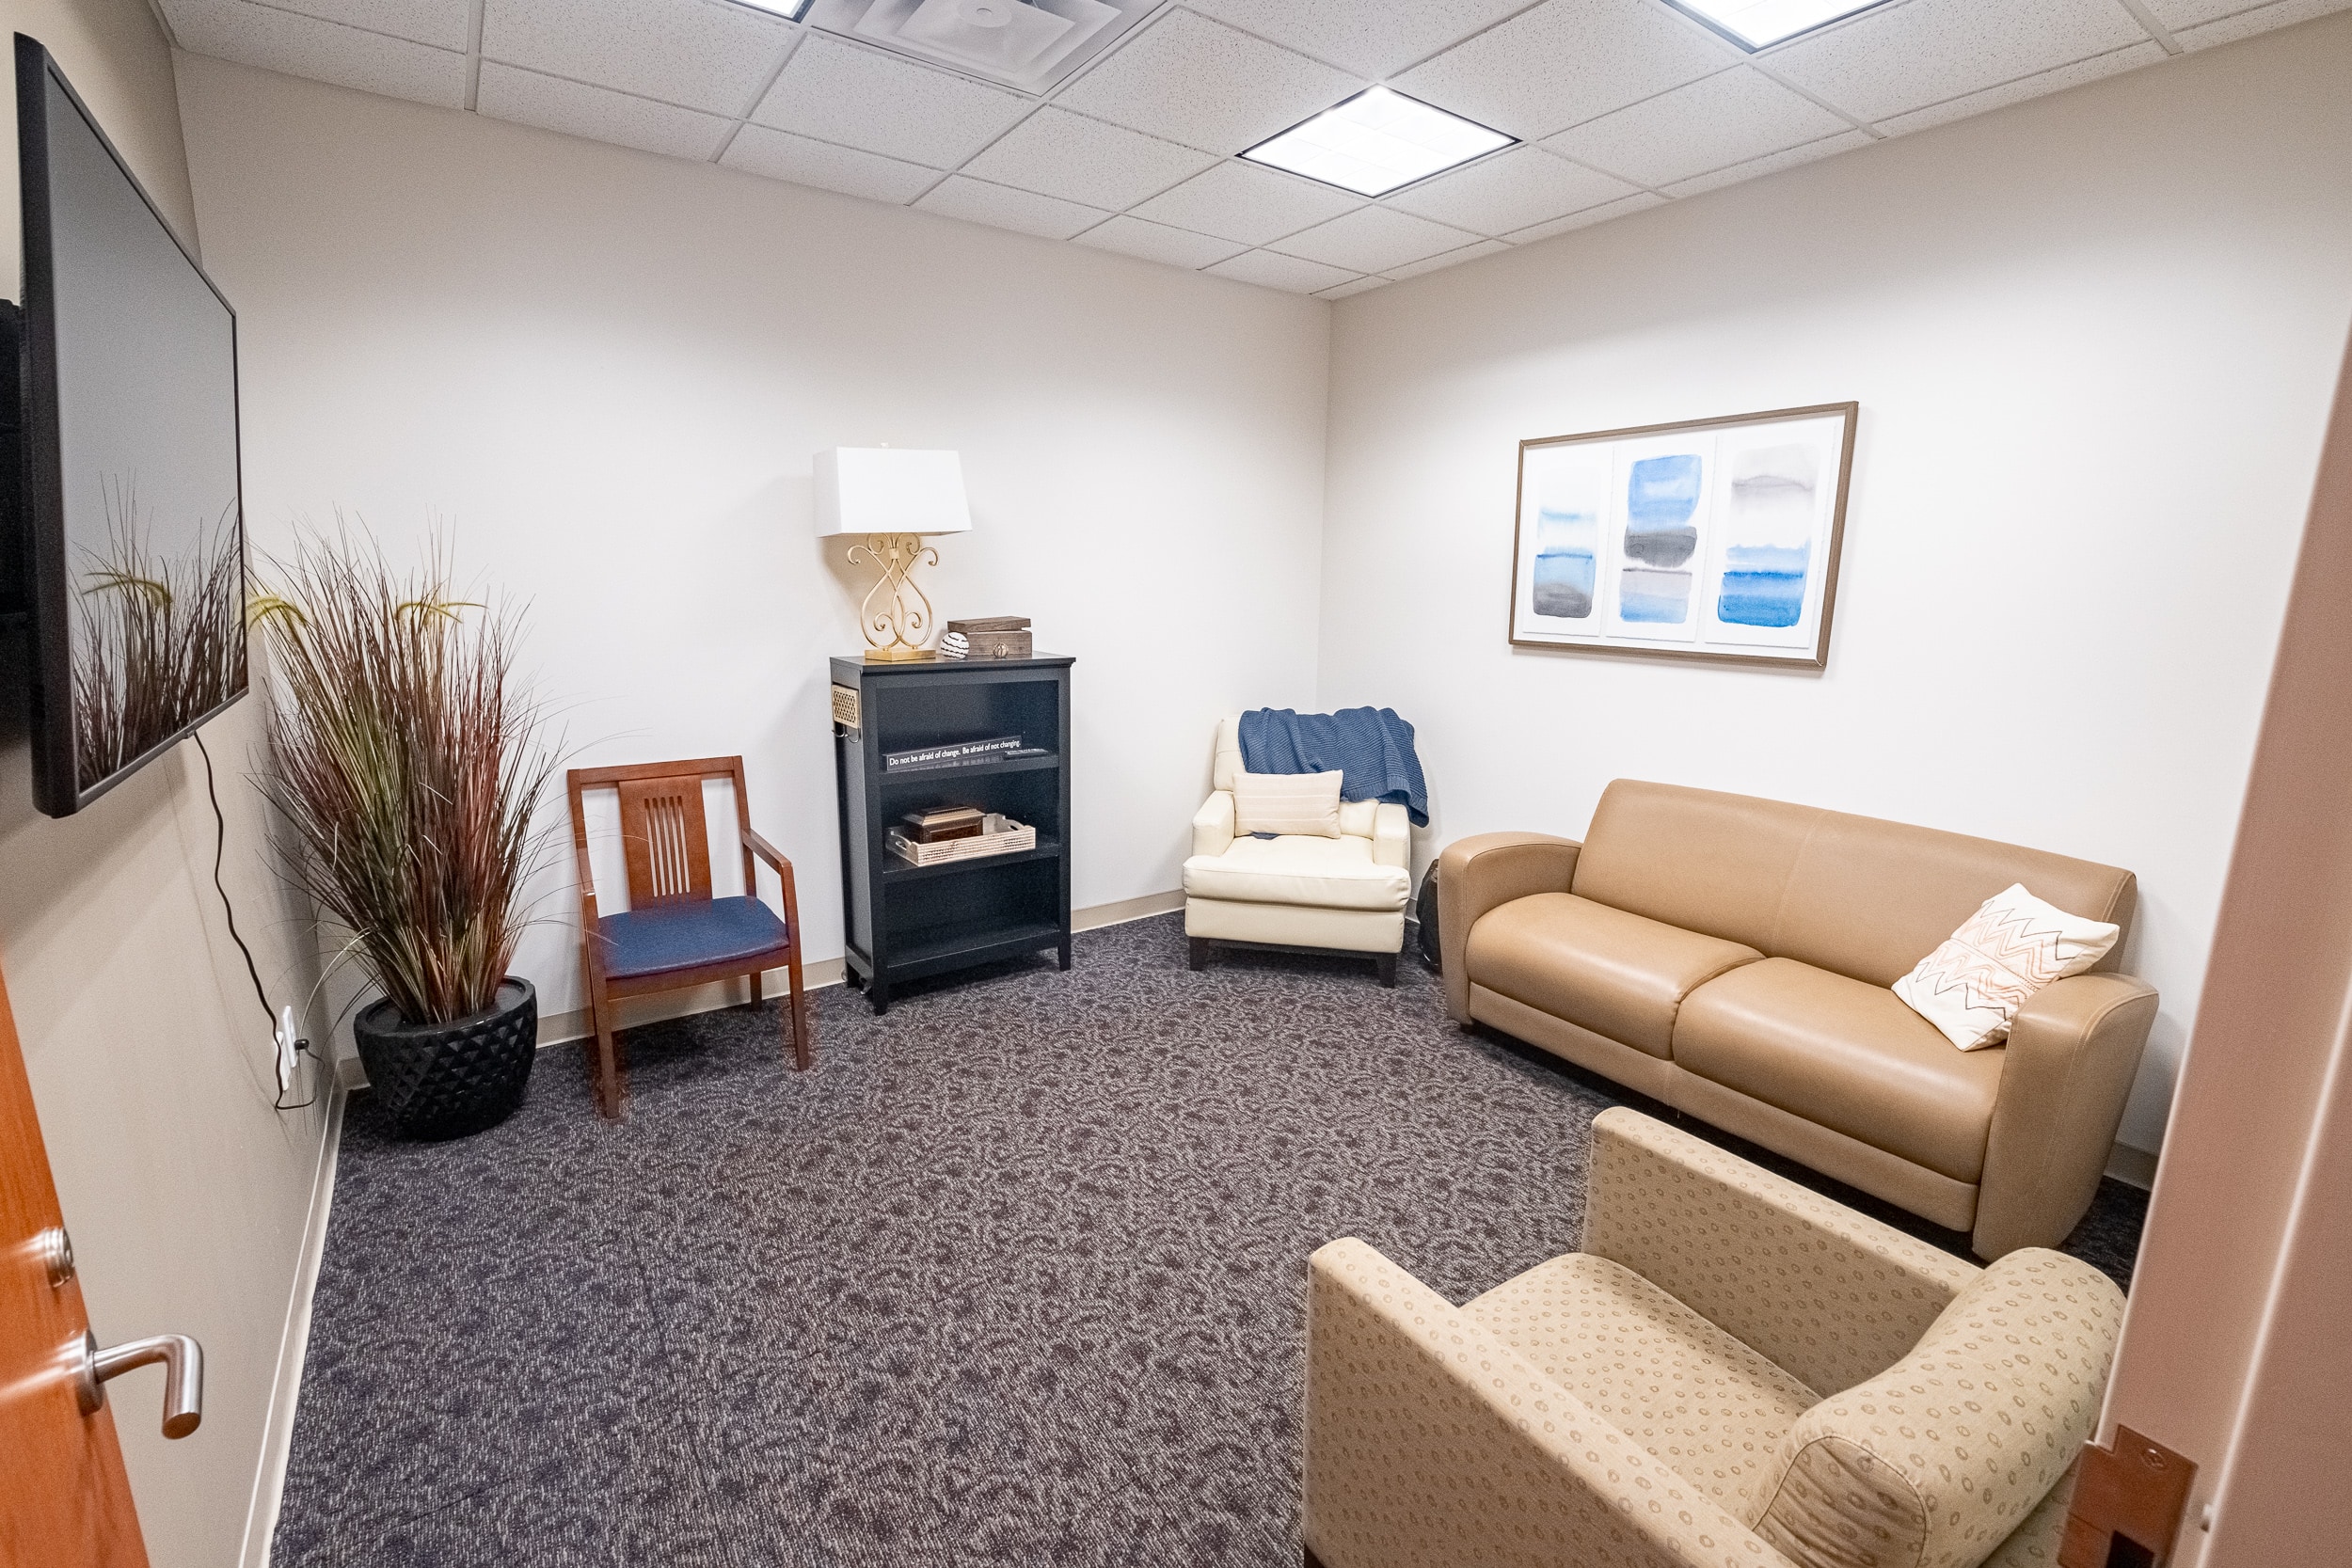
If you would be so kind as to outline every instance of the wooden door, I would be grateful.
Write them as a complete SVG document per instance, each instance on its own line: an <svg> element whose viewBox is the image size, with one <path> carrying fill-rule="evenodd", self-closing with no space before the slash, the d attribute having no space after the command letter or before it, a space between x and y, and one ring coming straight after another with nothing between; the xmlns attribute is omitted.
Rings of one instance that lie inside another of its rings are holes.
<svg viewBox="0 0 2352 1568"><path fill-rule="evenodd" d="M52 1568L145 1568L147 1560L109 1405L86 1418L80 1411L75 1374L88 1324L79 1284L56 1260L50 1242L63 1233L61 1215L8 1000L4 976L0 978L0 1455L7 1456L0 1484L0 1563Z"/></svg>

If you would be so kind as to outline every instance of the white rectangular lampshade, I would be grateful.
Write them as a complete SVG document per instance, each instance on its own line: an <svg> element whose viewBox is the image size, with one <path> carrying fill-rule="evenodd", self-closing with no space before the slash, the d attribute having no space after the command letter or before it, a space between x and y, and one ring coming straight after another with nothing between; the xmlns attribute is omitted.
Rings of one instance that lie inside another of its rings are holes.
<svg viewBox="0 0 2352 1568"><path fill-rule="evenodd" d="M817 529L819 535L941 534L970 531L971 523L959 454L954 451L882 448L834 448L818 451L814 458Z"/></svg>

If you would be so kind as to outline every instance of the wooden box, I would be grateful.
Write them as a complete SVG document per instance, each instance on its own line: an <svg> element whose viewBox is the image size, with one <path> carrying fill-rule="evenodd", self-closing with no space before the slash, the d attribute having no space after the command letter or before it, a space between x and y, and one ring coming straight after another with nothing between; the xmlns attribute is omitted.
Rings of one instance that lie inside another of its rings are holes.
<svg viewBox="0 0 2352 1568"><path fill-rule="evenodd" d="M947 624L947 631L961 633L969 644L967 657L975 660L999 658L1029 658L1033 654L1029 617L997 617L981 619L950 620Z"/></svg>

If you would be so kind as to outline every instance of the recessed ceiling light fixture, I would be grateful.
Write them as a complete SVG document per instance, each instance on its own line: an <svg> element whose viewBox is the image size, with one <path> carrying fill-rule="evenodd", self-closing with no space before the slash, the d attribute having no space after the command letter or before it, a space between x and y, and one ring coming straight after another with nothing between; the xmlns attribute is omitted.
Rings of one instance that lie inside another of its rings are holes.
<svg viewBox="0 0 2352 1568"><path fill-rule="evenodd" d="M814 0L734 0L738 5L781 16L791 21L800 21L812 4Z"/></svg>
<svg viewBox="0 0 2352 1568"><path fill-rule="evenodd" d="M1512 144L1517 139L1381 87L1375 87L1241 153L1242 157L1369 197L1377 197Z"/></svg>
<svg viewBox="0 0 2352 1568"><path fill-rule="evenodd" d="M1806 33L1851 15L1887 4L1892 0L1666 0L1670 4L1751 53Z"/></svg>

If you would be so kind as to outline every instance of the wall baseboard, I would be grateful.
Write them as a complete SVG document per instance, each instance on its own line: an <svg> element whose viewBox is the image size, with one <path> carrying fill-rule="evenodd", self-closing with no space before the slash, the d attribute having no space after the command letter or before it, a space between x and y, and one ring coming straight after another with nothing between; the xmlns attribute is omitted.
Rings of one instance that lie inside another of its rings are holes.
<svg viewBox="0 0 2352 1568"><path fill-rule="evenodd" d="M2118 1143L2112 1146L2106 1174L2129 1185L2144 1190L2152 1189L2159 1158L2157 1154Z"/></svg>
<svg viewBox="0 0 2352 1568"><path fill-rule="evenodd" d="M310 1324L311 1309L326 1240L348 1088L348 1070L338 1070L327 1084L328 1108L296 1273L291 1292L240 1558L241 1568L268 1568L282 1497Z"/></svg>

